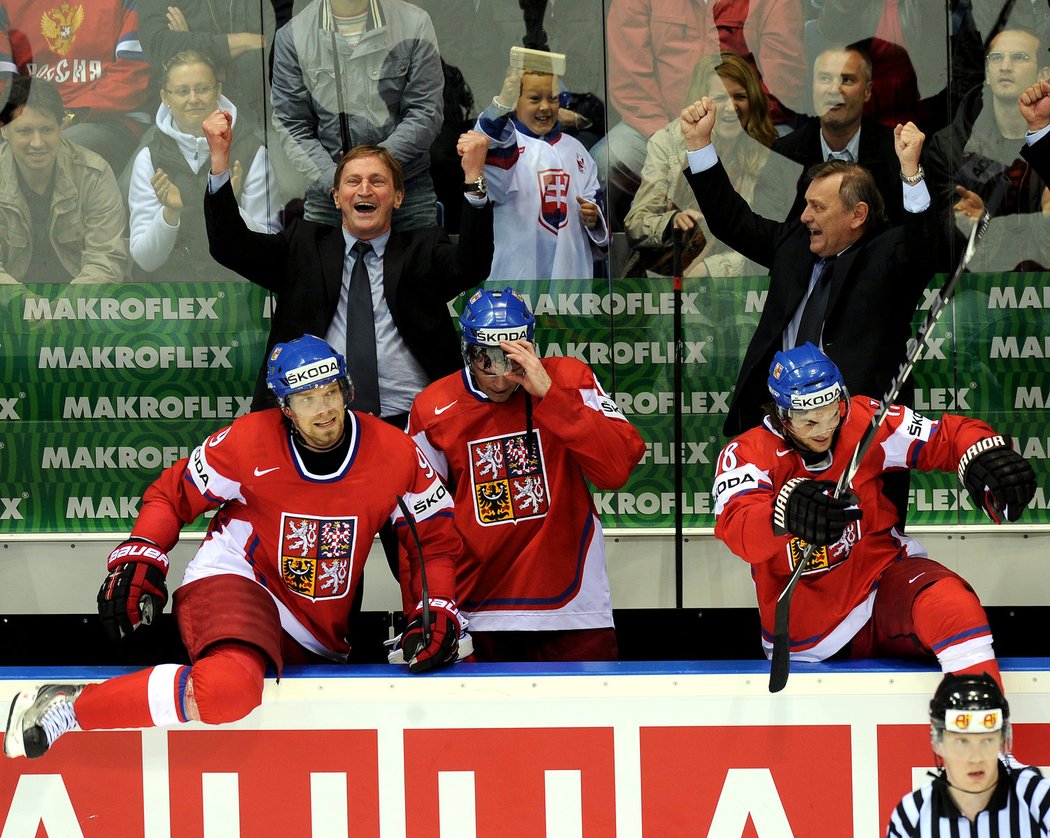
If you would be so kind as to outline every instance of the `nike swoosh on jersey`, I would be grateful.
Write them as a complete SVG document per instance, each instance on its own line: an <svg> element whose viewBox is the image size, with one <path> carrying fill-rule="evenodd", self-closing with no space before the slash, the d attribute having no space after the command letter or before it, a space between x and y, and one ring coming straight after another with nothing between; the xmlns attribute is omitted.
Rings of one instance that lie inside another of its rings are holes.
<svg viewBox="0 0 1050 838"><path fill-rule="evenodd" d="M262 470L255 466L254 473L255 477L260 477L271 472L279 469L281 467L274 467Z"/></svg>
<svg viewBox="0 0 1050 838"><path fill-rule="evenodd" d="M440 415L449 409L453 406L458 403L458 399L442 407L434 407L434 415Z"/></svg>
<svg viewBox="0 0 1050 838"><path fill-rule="evenodd" d="M775 454L779 457L782 457L792 453L792 449L782 450L778 449Z"/></svg>
<svg viewBox="0 0 1050 838"><path fill-rule="evenodd" d="M922 576L925 575L925 571L924 571L908 580L909 585Z"/></svg>

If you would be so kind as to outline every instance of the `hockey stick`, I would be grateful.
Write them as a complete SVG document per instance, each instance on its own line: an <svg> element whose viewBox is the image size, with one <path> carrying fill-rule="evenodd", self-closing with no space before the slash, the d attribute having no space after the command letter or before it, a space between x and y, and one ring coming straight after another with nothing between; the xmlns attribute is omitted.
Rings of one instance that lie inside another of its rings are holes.
<svg viewBox="0 0 1050 838"><path fill-rule="evenodd" d="M972 259L978 242L986 232L990 219L989 206L997 206L1002 186L1000 182L988 203L982 216L972 229L962 258L954 273L941 288L916 338L909 343L907 355L890 385L870 423L853 454L847 467L840 476L833 491L833 497L840 497L855 476L862 460L912 371L943 311L953 295L956 285ZM816 549L814 545L807 543L801 558L777 600L775 611L775 622L769 685L770 693L780 692L786 685L790 669L790 604L794 590Z"/></svg>
<svg viewBox="0 0 1050 838"><path fill-rule="evenodd" d="M683 328L682 319L682 230L676 227L673 230L672 270L673 276L673 340L674 344L673 367L673 386L674 398L673 423L674 468L675 516L675 546L674 550L675 568L676 608L681 610L684 599L684 558L683 554L684 520L682 499L684 488L683 484L682 441L683 428L682 401Z"/></svg>
<svg viewBox="0 0 1050 838"><path fill-rule="evenodd" d="M431 613L429 601L429 592L422 546L415 523L414 517L401 496L397 494L396 499L416 544L419 561L421 596L422 601L423 641L422 649L430 645L431 619Z"/></svg>

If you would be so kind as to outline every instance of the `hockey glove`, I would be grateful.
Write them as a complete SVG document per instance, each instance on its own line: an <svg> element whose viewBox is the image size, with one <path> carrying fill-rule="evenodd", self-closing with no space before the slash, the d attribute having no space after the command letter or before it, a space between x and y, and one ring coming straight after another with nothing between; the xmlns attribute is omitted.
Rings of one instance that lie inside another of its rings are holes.
<svg viewBox="0 0 1050 838"><path fill-rule="evenodd" d="M404 658L408 663L410 671L417 674L450 665L459 659L459 642L462 619L453 601L441 598L430 598L430 629L428 638L424 635L422 602L417 606L409 617L408 623L402 635L401 644Z"/></svg>
<svg viewBox="0 0 1050 838"><path fill-rule="evenodd" d="M803 478L795 478L785 483L775 499L773 518L774 532L779 535L790 533L815 546L825 546L838 540L849 523L862 518L862 512L858 506L859 500L856 495L849 493L837 499L831 495L835 485L832 481L820 481Z"/></svg>
<svg viewBox="0 0 1050 838"><path fill-rule="evenodd" d="M1016 521L1035 495L1036 481L1034 470L1025 458L1010 447L1001 435L981 440L968 448L960 460L958 468L959 477L976 506L983 509L994 522Z"/></svg>
<svg viewBox="0 0 1050 838"><path fill-rule="evenodd" d="M162 611L169 598L165 578L170 562L165 552L152 543L142 539L133 538L124 542L110 553L107 564L109 572L98 593L97 600L99 614L106 632L111 639L118 640L131 633L140 625L150 625Z"/></svg>

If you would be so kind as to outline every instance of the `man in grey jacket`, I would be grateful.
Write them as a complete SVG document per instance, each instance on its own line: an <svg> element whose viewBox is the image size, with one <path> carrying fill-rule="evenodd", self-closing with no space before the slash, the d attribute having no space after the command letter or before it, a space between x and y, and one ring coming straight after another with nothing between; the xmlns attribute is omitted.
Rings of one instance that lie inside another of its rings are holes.
<svg viewBox="0 0 1050 838"><path fill-rule="evenodd" d="M387 148L401 165L405 178L405 199L392 220L395 231L434 226L436 197L429 171L429 149L440 128L443 111L442 92L444 79L433 25L426 12L402 0L313 0L280 29L275 37L272 90L273 120L289 157L310 184L306 193L305 219L338 226L341 216L331 197L332 179L341 154L355 145L372 144Z"/></svg>

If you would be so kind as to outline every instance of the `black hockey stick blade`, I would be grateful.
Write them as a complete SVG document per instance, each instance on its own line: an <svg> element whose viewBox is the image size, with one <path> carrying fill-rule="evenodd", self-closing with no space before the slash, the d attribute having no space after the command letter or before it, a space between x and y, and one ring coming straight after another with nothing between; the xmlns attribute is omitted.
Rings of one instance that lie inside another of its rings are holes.
<svg viewBox="0 0 1050 838"><path fill-rule="evenodd" d="M777 600L775 611L774 633L769 685L768 689L772 694L781 691L786 685L790 670L790 604L794 590L814 551L813 545L807 545L799 562Z"/></svg>

